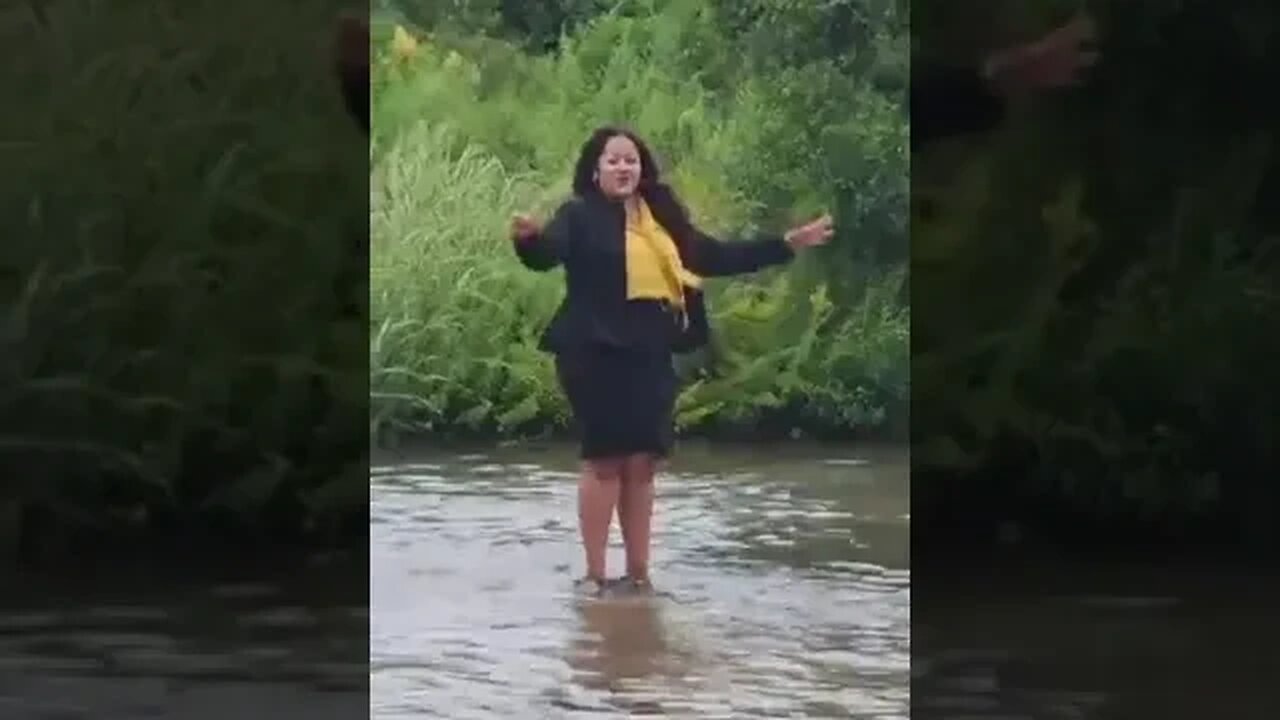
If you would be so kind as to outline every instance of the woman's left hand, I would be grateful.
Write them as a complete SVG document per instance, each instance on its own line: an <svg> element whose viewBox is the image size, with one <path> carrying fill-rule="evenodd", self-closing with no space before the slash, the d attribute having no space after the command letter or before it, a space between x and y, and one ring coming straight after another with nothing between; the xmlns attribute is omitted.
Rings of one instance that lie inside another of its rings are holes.
<svg viewBox="0 0 1280 720"><path fill-rule="evenodd" d="M795 250L826 244L834 234L833 220L830 215L823 215L822 217L803 225L791 229L784 236L785 241Z"/></svg>
<svg viewBox="0 0 1280 720"><path fill-rule="evenodd" d="M1097 29L1092 17L1082 13L1070 22L1058 28L1036 41L993 54L986 63L984 73L994 88L1005 94L1066 87L1079 83L1083 74L1098 62L1101 54L1091 47L1097 39Z"/></svg>

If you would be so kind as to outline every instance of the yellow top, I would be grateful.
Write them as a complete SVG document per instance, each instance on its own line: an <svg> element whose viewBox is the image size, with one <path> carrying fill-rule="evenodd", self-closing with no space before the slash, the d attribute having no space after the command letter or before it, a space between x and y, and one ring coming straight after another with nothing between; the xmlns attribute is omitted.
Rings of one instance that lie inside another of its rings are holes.
<svg viewBox="0 0 1280 720"><path fill-rule="evenodd" d="M626 255L627 299L653 299L665 301L682 310L684 306L683 286L696 287L701 286L701 278L685 269L681 261L676 244L668 233L655 219L646 203L638 199L637 210L627 212L625 251Z"/></svg>

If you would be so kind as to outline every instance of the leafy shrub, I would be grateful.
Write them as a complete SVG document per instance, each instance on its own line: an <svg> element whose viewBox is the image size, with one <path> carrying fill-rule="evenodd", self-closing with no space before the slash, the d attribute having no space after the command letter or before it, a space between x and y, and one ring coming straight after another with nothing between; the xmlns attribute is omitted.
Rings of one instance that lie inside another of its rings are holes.
<svg viewBox="0 0 1280 720"><path fill-rule="evenodd" d="M625 122L647 137L702 226L723 235L784 227L826 207L837 211L843 232L836 241L785 270L711 285L711 307L718 340L710 352L681 364L686 381L677 420L688 433L768 428L848 437L853 432L903 432L907 397L908 314L905 308L905 119L898 99L827 62L807 68L758 66L711 78L706 67L729 73L735 47L709 9L690 3L657 3L641 10L588 17L550 53L532 53L489 35L449 32L444 24L424 34L413 57L398 57L388 49L394 21L378 26L375 71L371 390L374 406L371 433L387 430L510 434L559 431L569 419L548 357L536 349L537 338L563 294L560 270L543 276L520 267L505 234L510 213L532 209L545 213L567 194L572 162L589 130L603 122ZM722 62L706 62L709 51Z"/></svg>

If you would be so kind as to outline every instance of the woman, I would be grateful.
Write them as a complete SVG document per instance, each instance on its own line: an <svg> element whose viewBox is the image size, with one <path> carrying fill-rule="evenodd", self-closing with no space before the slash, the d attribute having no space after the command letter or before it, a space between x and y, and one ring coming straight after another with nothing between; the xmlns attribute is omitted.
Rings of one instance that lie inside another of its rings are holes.
<svg viewBox="0 0 1280 720"><path fill-rule="evenodd" d="M529 268L543 272L559 265L566 269L567 296L543 336L541 346L555 355L558 376L581 431L581 456L584 461L579 484L579 519L587 573L580 582L588 591L602 592L606 578L605 557L612 516L616 508L626 550L626 582L640 589L649 587L649 548L656 462L669 454L673 442L672 419L677 388L671 353L690 350L707 342L708 328L700 289L702 277L741 275L790 261L795 250L825 243L833 233L831 218L824 217L789 231L784 237L721 243L698 230L670 187L663 183L651 152L637 136L620 128L604 127L595 131L582 147L573 178L574 197L559 208L544 228L524 215L513 218L512 235L519 258Z"/></svg>

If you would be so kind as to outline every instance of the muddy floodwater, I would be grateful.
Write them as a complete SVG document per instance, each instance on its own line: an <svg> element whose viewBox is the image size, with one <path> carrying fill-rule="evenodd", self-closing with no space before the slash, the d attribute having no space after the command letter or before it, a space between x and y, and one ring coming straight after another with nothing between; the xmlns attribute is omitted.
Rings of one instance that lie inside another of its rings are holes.
<svg viewBox="0 0 1280 720"><path fill-rule="evenodd" d="M659 479L652 567L657 597L590 600L574 596L572 581L583 570L575 518L575 460L570 447L526 448L462 455L412 451L377 457L372 473L370 654L372 716L384 720L665 716L685 718L907 718L909 705L910 604L908 460L903 451L791 445L782 447L686 446ZM609 569L620 573L623 554L615 522Z"/></svg>
<svg viewBox="0 0 1280 720"><path fill-rule="evenodd" d="M582 564L575 524L574 457L564 445L462 453L419 450L375 455L371 475L371 570L326 558L264 571L249 558L217 572L103 568L40 578L0 575L0 719L335 719L532 720L586 718L945 718L949 720L1070 720L1124 718L1271 720L1280 717L1280 599L1275 574L1157 564L1144 568L1085 565L932 568L910 583L907 457L896 449L783 446L686 445L660 481L653 574L658 596L584 600L571 591ZM619 573L623 556L615 529L610 568Z"/></svg>
<svg viewBox="0 0 1280 720"><path fill-rule="evenodd" d="M356 567L309 565L249 570L253 559L246 558L245 566L215 572L199 569L180 578L182 568L85 569L78 573L51 577L0 577L0 718L11 720L245 720L260 718L334 720L366 716L368 709L368 638L367 593L361 586L363 562Z"/></svg>

